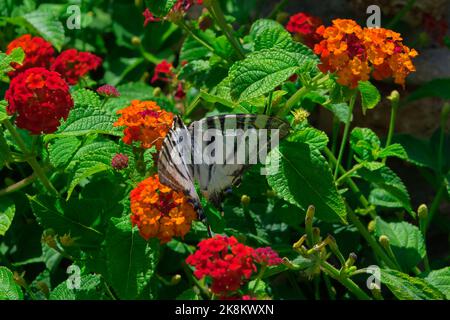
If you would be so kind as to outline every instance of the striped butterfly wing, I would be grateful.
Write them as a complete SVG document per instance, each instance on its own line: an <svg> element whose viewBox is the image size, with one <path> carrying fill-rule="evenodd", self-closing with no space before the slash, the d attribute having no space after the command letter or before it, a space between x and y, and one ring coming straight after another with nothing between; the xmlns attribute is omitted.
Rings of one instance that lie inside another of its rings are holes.
<svg viewBox="0 0 450 320"><path fill-rule="evenodd" d="M258 161L254 158L261 152L268 152L267 148L271 145L271 129L279 129L279 140L286 136L290 128L289 124L278 118L265 115L245 114L233 114L208 117L192 123L188 128L191 135L193 150L193 155L203 156L200 164L193 161L193 177L199 184L202 193L215 207L219 208L222 201L223 193L232 186L240 183L244 170ZM258 129L267 129L266 140L260 139L256 142L249 139L247 145L242 143L250 131L262 132ZM222 146L219 141L217 137L222 137ZM218 150L222 150L222 154L218 154ZM207 134L211 132L211 137Z"/></svg>
<svg viewBox="0 0 450 320"><path fill-rule="evenodd" d="M175 116L172 126L164 139L158 160L158 174L160 182L176 191L184 193L192 203L200 219L203 219L201 206L199 198L194 186L193 167L191 160L192 145L191 144L191 134L179 116Z"/></svg>

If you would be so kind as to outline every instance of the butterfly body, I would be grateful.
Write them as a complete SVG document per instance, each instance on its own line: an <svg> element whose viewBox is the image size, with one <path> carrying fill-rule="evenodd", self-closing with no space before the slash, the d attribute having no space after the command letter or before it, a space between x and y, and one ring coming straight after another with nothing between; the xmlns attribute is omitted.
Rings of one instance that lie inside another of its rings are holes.
<svg viewBox="0 0 450 320"><path fill-rule="evenodd" d="M254 163L258 156L264 161L268 146L274 140L273 133L277 134L276 138L281 139L289 133L289 124L277 118L264 115L244 114L232 114L207 117L193 123L187 128L180 117L175 117L171 130L165 137L158 161L158 174L161 182L175 190L184 193L188 198L197 212L200 220L204 218L202 205L195 188L195 182L197 182L202 195L217 208L220 208L224 192L228 190L233 186L240 183L244 170Z"/></svg>

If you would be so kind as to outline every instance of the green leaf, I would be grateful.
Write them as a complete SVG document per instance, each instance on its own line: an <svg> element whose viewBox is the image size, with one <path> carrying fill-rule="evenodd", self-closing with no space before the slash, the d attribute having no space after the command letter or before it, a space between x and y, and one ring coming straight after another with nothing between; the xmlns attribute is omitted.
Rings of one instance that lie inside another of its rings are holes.
<svg viewBox="0 0 450 320"><path fill-rule="evenodd" d="M325 104L324 107L331 111L336 117L338 120L345 124L348 122L349 116L349 107L347 103L331 103L329 104Z"/></svg>
<svg viewBox="0 0 450 320"><path fill-rule="evenodd" d="M419 278L412 277L399 271L387 269L381 269L381 283L387 286L390 290L398 299L403 300L441 300L446 297L434 287L429 284L424 280Z"/></svg>
<svg viewBox="0 0 450 320"><path fill-rule="evenodd" d="M8 116L6 109L8 105L8 102L5 100L0 100L0 122L1 122L9 118L9 114Z"/></svg>
<svg viewBox="0 0 450 320"><path fill-rule="evenodd" d="M7 268L3 266L0 266L0 300L23 300L23 293L19 285L16 284L13 278L13 273Z"/></svg>
<svg viewBox="0 0 450 320"><path fill-rule="evenodd" d="M438 270L434 270L427 274L424 280L436 288L445 295L447 300L450 300L450 267L446 267Z"/></svg>
<svg viewBox="0 0 450 320"><path fill-rule="evenodd" d="M56 200L51 197L44 195L37 195L33 196L28 196L33 213L36 217L39 224L45 228L53 228L58 235L70 234L72 238L78 238L77 243L81 246L85 245L90 246L97 244L103 237L103 233L98 230L99 218L96 214L98 212L96 206L96 201L92 200L85 200L73 199L69 202L59 199Z"/></svg>
<svg viewBox="0 0 450 320"><path fill-rule="evenodd" d="M179 59L181 61L191 61L196 60L203 59L207 58L210 54L209 50L197 41L191 37L187 37L182 46Z"/></svg>
<svg viewBox="0 0 450 320"><path fill-rule="evenodd" d="M236 101L246 101L260 96L274 89L281 84L297 71L308 59L304 55L295 54L279 49L272 49L255 52L250 54L243 60L236 62L231 68L229 73L231 92L231 97Z"/></svg>
<svg viewBox="0 0 450 320"><path fill-rule="evenodd" d="M156 1L150 0L146 0L145 3L146 5L153 14L158 17L162 17L166 16L178 0L160 0Z"/></svg>
<svg viewBox="0 0 450 320"><path fill-rule="evenodd" d="M198 295L194 289L188 289L184 291L181 294L176 297L176 300L200 300L200 296Z"/></svg>
<svg viewBox="0 0 450 320"><path fill-rule="evenodd" d="M381 142L378 137L371 129L367 128L363 128L355 127L352 131L350 135L350 145L352 149L358 157L362 160L374 160L377 158L373 155L379 150Z"/></svg>
<svg viewBox="0 0 450 320"><path fill-rule="evenodd" d="M97 93L91 90L85 89L79 89L72 93L72 97L74 101L74 108L96 108L100 107L101 103L100 99Z"/></svg>
<svg viewBox="0 0 450 320"><path fill-rule="evenodd" d="M73 169L72 179L71 180L68 191L67 199L69 199L74 189L82 180L100 172L111 170L111 162L114 155L118 152L119 148L113 141L98 141L80 148L73 158L73 160L78 162L76 166Z"/></svg>
<svg viewBox="0 0 450 320"><path fill-rule="evenodd" d="M395 197L385 190L380 188L374 188L370 193L368 199L370 203L376 206L379 206L389 208L403 208L403 204Z"/></svg>
<svg viewBox="0 0 450 320"><path fill-rule="evenodd" d="M408 96L406 100L409 102L429 97L435 97L440 98L446 100L450 100L450 92L448 89L450 86L450 78L445 78L441 79L435 79L423 85L416 90Z"/></svg>
<svg viewBox="0 0 450 320"><path fill-rule="evenodd" d="M322 131L311 127L307 127L303 129L295 132L288 137L288 141L297 142L302 142L310 145L311 146L320 150L327 146L329 140L327 135Z"/></svg>
<svg viewBox="0 0 450 320"><path fill-rule="evenodd" d="M68 119L61 124L57 131L53 134L46 135L45 140L48 141L56 137L79 136L91 134L104 134L116 136L121 136L123 131L119 128L114 126L117 116L111 114L103 110L91 108L79 108L71 110Z"/></svg>
<svg viewBox="0 0 450 320"><path fill-rule="evenodd" d="M378 153L378 157L380 158L395 157L402 159L406 159L409 157L408 156L405 150L402 146L401 144L395 143L390 145L386 148L380 149L382 150Z"/></svg>
<svg viewBox="0 0 450 320"><path fill-rule="evenodd" d="M376 223L375 232L377 236L386 235L389 239L391 248L399 263L404 270L409 270L416 266L426 255L425 243L421 231L415 226L406 222L394 222L388 223L384 221L378 216L375 221Z"/></svg>
<svg viewBox="0 0 450 320"><path fill-rule="evenodd" d="M275 48L284 49L289 46L292 41L291 35L285 29L282 25L277 22L273 20L265 19L260 19L253 24L250 33L254 38L255 51L259 51L264 49L268 49Z"/></svg>
<svg viewBox="0 0 450 320"><path fill-rule="evenodd" d="M19 47L12 50L9 55L5 53L0 53L0 79L4 81L9 81L7 76L6 78L6 74L14 69L15 68L11 67L11 63L17 63L21 64L24 60L25 56L23 49ZM1 120L1 113L0 115L0 122ZM3 103L1 104L5 103L7 102L1 102Z"/></svg>
<svg viewBox="0 0 450 320"><path fill-rule="evenodd" d="M49 144L48 148L49 154L49 158L52 165L57 168L63 168L68 165L73 156L81 145L81 141L76 137L72 137L65 137L58 139L56 139Z"/></svg>
<svg viewBox="0 0 450 320"><path fill-rule="evenodd" d="M101 275L88 274L90 275L81 275L80 280L80 289L72 288L68 285L67 281L64 281L57 286L50 294L50 300L96 300L105 299L104 284Z"/></svg>
<svg viewBox="0 0 450 320"><path fill-rule="evenodd" d="M108 281L112 286L120 299L147 299L151 298L151 294L149 286L150 281L154 274L159 253L159 244L154 241L147 243L139 234L136 228L132 227L129 216L125 216L121 218L112 218L111 223L107 231L106 238L107 269Z"/></svg>
<svg viewBox="0 0 450 320"><path fill-rule="evenodd" d="M368 109L373 109L379 102L381 98L380 94L377 88L368 81L359 81L358 86L359 91L361 95L362 101L363 112L364 112Z"/></svg>
<svg viewBox="0 0 450 320"><path fill-rule="evenodd" d="M306 208L310 205L314 205L316 209L316 216L320 219L331 222L338 221L346 221L346 213L344 201L338 192L334 183L331 171L325 159L319 151L303 143L295 143L289 142L280 146L281 147L270 152L268 159L271 163L279 162L279 169L275 166L269 166L267 179L269 184L279 196L290 203L298 206L302 208Z"/></svg>
<svg viewBox="0 0 450 320"><path fill-rule="evenodd" d="M371 171L371 170L365 168L361 168L358 172L363 179L374 184L378 188L382 189L386 191L400 203L401 203L403 208L409 212L413 217L414 215L413 211L411 207L410 198L407 190L405 186L401 180L392 170L385 166L384 166L379 169Z"/></svg>
<svg viewBox="0 0 450 320"><path fill-rule="evenodd" d="M6 197L0 197L0 236L4 236L6 232L9 228L10 227L14 217L16 209L15 205L13 201Z"/></svg>
<svg viewBox="0 0 450 320"><path fill-rule="evenodd" d="M117 88L120 94L120 96L116 98L112 98L108 100L105 104L104 109L112 111L116 111L130 105L132 100L139 100L143 101L148 100L155 100L153 94L153 87L141 82L132 82L127 84L119 85Z"/></svg>
<svg viewBox="0 0 450 320"><path fill-rule="evenodd" d="M35 11L30 13L23 15L23 17L42 37L48 41L59 51L60 51L64 43L64 29L63 24L54 17L51 13L40 11Z"/></svg>

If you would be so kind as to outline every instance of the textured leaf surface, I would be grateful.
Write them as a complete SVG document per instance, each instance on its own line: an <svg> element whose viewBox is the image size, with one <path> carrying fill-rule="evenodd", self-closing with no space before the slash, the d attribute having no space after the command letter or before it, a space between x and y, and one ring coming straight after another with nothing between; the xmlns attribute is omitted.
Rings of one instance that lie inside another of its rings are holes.
<svg viewBox="0 0 450 320"><path fill-rule="evenodd" d="M288 52L280 49L272 49L255 52L248 55L244 60L236 62L232 67L229 74L231 83L231 96L234 100L241 101L245 101L262 95L272 90L294 74L307 59L305 56Z"/></svg>
<svg viewBox="0 0 450 320"><path fill-rule="evenodd" d="M13 279L13 273L7 268L3 266L0 266L0 300L23 300L23 293L20 287L15 282Z"/></svg>
<svg viewBox="0 0 450 320"><path fill-rule="evenodd" d="M390 245L399 263L405 270L409 270L417 265L425 256L426 252L425 244L421 231L415 226L406 222L397 222L387 223L377 216L376 221L376 225L375 232L377 236L386 235L390 240Z"/></svg>
<svg viewBox="0 0 450 320"><path fill-rule="evenodd" d="M97 300L104 299L105 297L104 289L103 285L103 281L100 275L95 275L91 274L89 275L81 275L80 284L80 288L78 289L75 288L71 289L68 285L66 281L64 281L57 286L50 294L50 300Z"/></svg>
<svg viewBox="0 0 450 320"><path fill-rule="evenodd" d="M8 198L3 196L4 197L0 197L0 236L4 236L6 232L9 228L10 227L14 217L15 213L15 205L13 201Z"/></svg>
<svg viewBox="0 0 450 320"><path fill-rule="evenodd" d="M56 139L50 143L48 147L49 155L50 160L53 166L57 168L62 168L66 166L72 158L75 153L81 145L81 141L75 137L62 137L64 138Z"/></svg>
<svg viewBox="0 0 450 320"><path fill-rule="evenodd" d="M147 243L139 234L137 230L131 226L131 222L129 216L125 216L121 218L112 218L111 223L106 235L106 249L108 265L108 274L109 282L113 287L115 291L121 299L140 299L151 298L151 293L149 287L149 283L154 273L158 256L159 244L155 242L151 242Z"/></svg>
<svg viewBox="0 0 450 320"><path fill-rule="evenodd" d="M391 270L381 269L381 283L387 286L390 290L398 299L403 300L429 300L444 299L445 297L442 293L422 279L413 277L395 270Z"/></svg>
<svg viewBox="0 0 450 320"><path fill-rule="evenodd" d="M330 169L325 160L318 150L312 148L306 144L289 142L272 151L267 159L270 161L279 161L279 168L273 167L269 167L269 174L267 178L269 184L277 193L281 197L285 200L293 204L305 209L310 205L314 205L316 209L316 216L320 219L327 221L346 221L346 212L344 203L335 186Z"/></svg>
<svg viewBox="0 0 450 320"><path fill-rule="evenodd" d="M368 81L360 81L358 84L358 88L361 94L363 110L372 109L378 104L381 99L381 97L379 92L377 88Z"/></svg>
<svg viewBox="0 0 450 320"><path fill-rule="evenodd" d="M61 22L54 17L51 13L40 11L35 11L24 15L23 17L42 37L48 41L59 51L60 51L64 42L64 28Z"/></svg>
<svg viewBox="0 0 450 320"><path fill-rule="evenodd" d="M431 271L424 279L440 291L445 295L447 300L450 300L450 267L444 267L446 268Z"/></svg>

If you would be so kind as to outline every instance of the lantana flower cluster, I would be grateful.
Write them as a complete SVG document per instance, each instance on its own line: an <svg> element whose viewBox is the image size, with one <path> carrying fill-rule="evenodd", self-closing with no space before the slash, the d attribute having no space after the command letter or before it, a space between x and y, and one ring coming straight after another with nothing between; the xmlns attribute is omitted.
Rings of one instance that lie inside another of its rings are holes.
<svg viewBox="0 0 450 320"><path fill-rule="evenodd" d="M270 248L266 248L254 249L241 243L233 236L229 237L220 235L216 235L215 237L202 240L198 245L198 250L189 256L186 260L187 263L195 268L194 275L199 279L206 277L212 278L211 289L212 292L223 298L236 296L236 291L258 271L256 264L269 265L276 265L281 263L281 260L275 252Z"/></svg>
<svg viewBox="0 0 450 320"><path fill-rule="evenodd" d="M158 151L160 150L164 139L172 124L174 115L173 114L162 109L153 101L147 101L133 100L129 106L116 112L121 116L115 123L114 126L124 126L124 134L123 141L127 144L131 144L135 142L139 143L141 148L147 149L155 146Z"/></svg>
<svg viewBox="0 0 450 320"><path fill-rule="evenodd" d="M318 33L316 33L317 28L322 25L322 20L319 18L303 12L300 12L291 16L286 26L287 31L295 35L293 37L299 37L302 42L311 48L312 48L322 39Z"/></svg>
<svg viewBox="0 0 450 320"><path fill-rule="evenodd" d="M162 244L169 241L174 237L184 237L190 230L192 221L196 218L196 213L192 206L188 201L184 194L175 191L159 182L158 176L154 175L139 183L137 187L130 192L131 205L130 203L132 213L131 218L133 225L138 226L140 234L144 239L158 238Z"/></svg>
<svg viewBox="0 0 450 320"><path fill-rule="evenodd" d="M147 26L148 23L153 22L158 22L162 20L160 19L167 19L170 17L181 17L189 10L192 5L196 4L201 5L203 4L203 0L177 0L176 2L168 14L164 17L157 17L147 8L144 10L143 15L145 20L144 21L144 26Z"/></svg>
<svg viewBox="0 0 450 320"><path fill-rule="evenodd" d="M183 86L183 82L178 80L177 75L175 74L173 65L164 59L163 61L156 65L154 70L154 74L151 80L152 85L158 81L166 82L173 86L177 86L173 96L177 99L183 99L186 95Z"/></svg>
<svg viewBox="0 0 450 320"><path fill-rule="evenodd" d="M354 88L358 85L358 81L365 81L369 79L371 74L375 79L380 80L392 77L397 84L404 85L406 76L416 70L411 59L418 55L417 51L409 48L402 43L402 38L399 33L383 28L362 28L355 21L347 19L335 19L330 27L320 26L316 31L323 39L320 43L316 44L314 50L321 58L321 65L318 67L324 72L335 72L338 77L337 81L342 85Z"/></svg>
<svg viewBox="0 0 450 320"><path fill-rule="evenodd" d="M87 52L80 52L74 49L63 51L55 58L55 51L50 42L40 37L33 37L29 34L25 34L14 40L7 46L7 54L20 46L26 55L22 64L12 63L13 70L8 74L11 79L11 83L6 95L6 99L9 105L7 111L9 115L17 114L16 125L20 128L29 130L32 134L51 133L57 130L61 119L66 119L73 104L68 85L76 85L80 78L84 76L90 71L99 67L102 61L100 57Z"/></svg>

